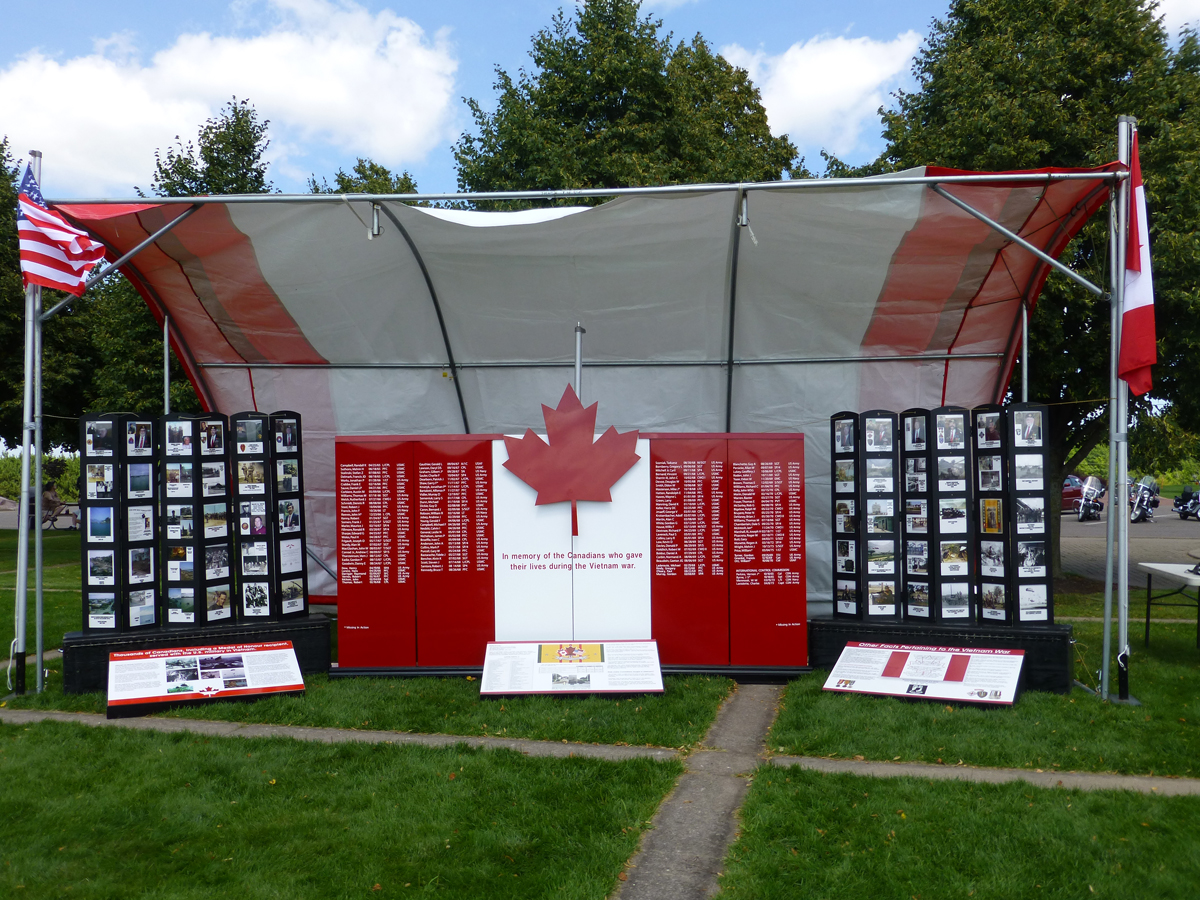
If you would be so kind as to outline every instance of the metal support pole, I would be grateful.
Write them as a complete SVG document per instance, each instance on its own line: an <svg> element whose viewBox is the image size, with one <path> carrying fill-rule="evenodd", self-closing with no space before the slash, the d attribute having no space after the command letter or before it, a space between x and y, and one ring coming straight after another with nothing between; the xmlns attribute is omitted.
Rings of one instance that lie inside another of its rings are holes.
<svg viewBox="0 0 1200 900"><path fill-rule="evenodd" d="M45 674L44 663L44 607L43 578L44 574L43 517L44 510L43 497L43 323L40 317L42 310L42 293L40 287L34 287L34 449L33 460L34 482L34 505L35 513L33 518L35 559L35 639L36 691L40 694L44 689Z"/></svg>
<svg viewBox="0 0 1200 900"><path fill-rule="evenodd" d="M164 313L163 328L163 372L164 394L164 415L170 415L170 398L169 394L170 384L169 366L170 356L169 331L169 316Z"/></svg>
<svg viewBox="0 0 1200 900"><path fill-rule="evenodd" d="M582 335L586 333L586 329L583 328L581 322L577 322L575 329L575 373L574 386L576 395L582 404L581 382L582 370Z"/></svg>
<svg viewBox="0 0 1200 900"><path fill-rule="evenodd" d="M1022 402L1027 404L1029 395L1028 391L1029 383L1029 319L1028 306L1023 300L1021 305L1022 319Z"/></svg>
<svg viewBox="0 0 1200 900"><path fill-rule="evenodd" d="M1116 284L1123 274L1120 269L1122 256L1119 252L1120 236L1118 207L1120 188L1116 185L1110 192L1109 216L1110 264L1110 355L1109 400L1109 448L1108 471L1109 501L1106 523L1106 550L1102 650L1099 697L1103 700L1108 698L1110 675L1111 641L1111 626L1115 564L1114 553L1118 517L1124 515L1124 504L1121 499L1122 489L1118 487L1116 449L1118 429L1117 407L1119 311Z"/></svg>
<svg viewBox="0 0 1200 900"><path fill-rule="evenodd" d="M1122 514L1118 524L1118 656L1118 696L1121 701L1129 700L1128 663L1130 654L1128 621L1129 599L1128 514ZM1124 380L1119 380L1117 388L1119 432L1118 437L1118 481L1122 486L1128 481L1128 434L1129 426L1128 403L1128 386ZM1129 218L1131 214L1132 186L1130 179L1121 184L1120 194L1123 199L1119 206L1121 276L1116 285L1122 316L1124 308L1124 278L1127 262L1126 258ZM1120 161L1128 165L1131 161L1131 150L1137 119L1123 115L1119 120L1118 154Z"/></svg>

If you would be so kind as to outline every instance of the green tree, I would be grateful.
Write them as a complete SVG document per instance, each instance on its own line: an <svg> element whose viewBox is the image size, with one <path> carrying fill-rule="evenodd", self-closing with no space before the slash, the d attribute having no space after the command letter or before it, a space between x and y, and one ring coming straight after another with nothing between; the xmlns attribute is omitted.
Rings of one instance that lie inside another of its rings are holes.
<svg viewBox="0 0 1200 900"><path fill-rule="evenodd" d="M1162 339L1153 396L1189 406L1179 414L1184 425L1200 417L1200 401L1190 389L1193 380L1180 349L1200 345L1196 288L1200 262L1200 173L1195 172L1200 144L1198 56L1195 35L1185 34L1178 49L1172 52L1151 4L1140 0L954 0L945 19L936 21L913 66L918 90L897 93L895 108L881 111L887 148L870 172L927 164L982 170L1098 165L1116 158L1117 114L1138 116L1143 169L1152 206L1151 238L1154 249L1158 320ZM1029 374L1031 399L1052 403L1047 476L1054 485L1107 436L1109 310L1107 302L1052 274L1031 317ZM1098 284L1107 284L1107 216L1101 213L1064 252L1062 260ZM1060 571L1058 547L1058 492L1052 491L1053 564ZM1136 412L1148 412L1149 396L1133 405Z"/></svg>
<svg viewBox="0 0 1200 900"><path fill-rule="evenodd" d="M324 177L318 182L315 175L309 177L309 188L312 193L349 194L353 193L390 194L417 193L417 185L407 170L395 175L386 167L371 160L359 157L350 174L339 168L334 177L334 183L332 187Z"/></svg>
<svg viewBox="0 0 1200 900"><path fill-rule="evenodd" d="M257 112L247 99L239 100L235 97L222 108L218 115L208 120L202 125L195 145L190 141L184 146L176 135L176 147L155 153L155 170L151 190L159 196L197 196L209 194L249 194L270 192L273 186L267 179L268 164L263 157L270 144L268 136L269 120L259 120Z"/></svg>
<svg viewBox="0 0 1200 900"><path fill-rule="evenodd" d="M771 136L759 93L745 72L715 54L700 35L671 49L671 34L660 35L661 20L639 17L640 5L636 0L584 0L575 21L559 10L550 27L533 36L533 72L520 71L516 79L497 68L498 106L490 114L474 99L467 100L478 134L463 134L454 147L460 190L477 191L609 187L744 180L763 181L807 174L788 136Z"/></svg>

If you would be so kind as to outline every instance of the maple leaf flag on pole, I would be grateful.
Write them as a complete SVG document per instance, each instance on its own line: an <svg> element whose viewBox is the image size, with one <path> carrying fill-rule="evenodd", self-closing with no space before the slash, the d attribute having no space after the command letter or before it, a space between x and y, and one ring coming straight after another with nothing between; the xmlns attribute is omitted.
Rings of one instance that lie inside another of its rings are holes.
<svg viewBox="0 0 1200 900"><path fill-rule="evenodd" d="M1138 140L1136 130L1133 136L1130 172L1131 200L1129 218L1126 264L1118 370L1120 378L1126 381L1133 396L1145 394L1152 387L1151 366L1157 363L1153 289L1148 233L1147 208L1138 152Z"/></svg>
<svg viewBox="0 0 1200 900"><path fill-rule="evenodd" d="M87 275L105 257L105 248L83 231L70 224L58 213L47 209L31 167L27 167L19 189L17 221L20 265L25 288L32 284L65 291L78 296L83 294Z"/></svg>

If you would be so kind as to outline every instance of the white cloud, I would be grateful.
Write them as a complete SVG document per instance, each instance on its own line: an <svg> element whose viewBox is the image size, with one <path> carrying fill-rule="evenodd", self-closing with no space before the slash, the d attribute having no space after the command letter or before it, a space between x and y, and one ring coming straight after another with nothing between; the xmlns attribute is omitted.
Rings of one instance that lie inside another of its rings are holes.
<svg viewBox="0 0 1200 900"><path fill-rule="evenodd" d="M1160 0L1156 14L1161 16L1169 37L1173 39L1177 36L1180 28L1186 24L1200 29L1200 0Z"/></svg>
<svg viewBox="0 0 1200 900"><path fill-rule="evenodd" d="M906 72L922 38L915 31L908 31L887 42L864 38L820 36L794 44L781 54L772 56L734 44L721 49L722 55L732 63L746 69L760 90L773 133L787 133L810 161L821 148L845 157L861 147L864 127L878 124L877 111Z"/></svg>
<svg viewBox="0 0 1200 900"><path fill-rule="evenodd" d="M429 36L413 22L388 10L373 14L350 0L265 0L266 23L256 34L227 36L199 33L185 34L141 64L131 35L121 34L96 42L94 53L61 61L33 50L0 72L0 133L8 134L14 155L23 157L29 148L44 150L48 195L129 195L134 184L147 187L152 173L154 149L173 145L176 134L186 140L233 95L251 100L261 117L271 120L271 157L278 175L305 175L303 147L316 145L370 157L393 168L410 166L456 133L455 59L445 31Z"/></svg>

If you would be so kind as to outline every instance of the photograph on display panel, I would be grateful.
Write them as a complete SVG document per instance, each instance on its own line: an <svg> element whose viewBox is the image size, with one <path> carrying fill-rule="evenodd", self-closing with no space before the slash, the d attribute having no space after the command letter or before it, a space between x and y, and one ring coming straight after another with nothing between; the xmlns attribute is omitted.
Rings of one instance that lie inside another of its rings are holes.
<svg viewBox="0 0 1200 900"><path fill-rule="evenodd" d="M208 587L206 591L206 611L208 620L213 621L231 618L232 614L232 606L230 600L230 586L226 584L216 584Z"/></svg>
<svg viewBox="0 0 1200 900"><path fill-rule="evenodd" d="M927 459L923 457L916 458L906 458L905 463L905 492L910 493L927 493Z"/></svg>
<svg viewBox="0 0 1200 900"><path fill-rule="evenodd" d="M891 452L893 448L893 423L890 418L878 417L867 417L864 424L864 440L866 452Z"/></svg>
<svg viewBox="0 0 1200 900"><path fill-rule="evenodd" d="M839 580L836 584L836 600L838 612L852 614L857 612L857 597L858 593L856 583L852 581Z"/></svg>
<svg viewBox="0 0 1200 900"><path fill-rule="evenodd" d="M299 511L299 501L287 500L280 500L278 504L279 527L280 533L293 533L299 531L301 526ZM840 520L838 530L843 530L840 526ZM843 519L840 514L839 520Z"/></svg>
<svg viewBox="0 0 1200 900"><path fill-rule="evenodd" d="M982 533L994 535L1003 533L1003 511L1002 500L998 498L985 498L980 500L980 527Z"/></svg>
<svg viewBox="0 0 1200 900"><path fill-rule="evenodd" d="M998 455L982 455L977 458L977 466L979 474L979 491L996 492L1002 490L1003 484L1002 480L1003 458Z"/></svg>
<svg viewBox="0 0 1200 900"><path fill-rule="evenodd" d="M303 610L304 600L303 579L296 578L285 580L281 583L281 607L284 614L297 612Z"/></svg>
<svg viewBox="0 0 1200 900"><path fill-rule="evenodd" d="M189 624L195 622L194 588L176 587L168 587L167 592L167 619L169 623Z"/></svg>
<svg viewBox="0 0 1200 900"><path fill-rule="evenodd" d="M905 519L907 532L922 534L928 532L928 500L918 498L905 500Z"/></svg>
<svg viewBox="0 0 1200 900"><path fill-rule="evenodd" d="M204 538L224 537L228 535L228 508L225 502L204 504L203 508L204 528Z"/></svg>
<svg viewBox="0 0 1200 900"><path fill-rule="evenodd" d="M895 546L893 540L868 540L867 545L867 574L893 574L895 570Z"/></svg>
<svg viewBox="0 0 1200 900"><path fill-rule="evenodd" d="M200 426L201 453L206 456L219 455L224 452L224 428L220 420L202 422Z"/></svg>
<svg viewBox="0 0 1200 900"><path fill-rule="evenodd" d="M980 600L981 604L981 615L984 619L1003 620L1006 616L1006 590L1004 584L982 583L981 588Z"/></svg>
<svg viewBox="0 0 1200 900"><path fill-rule="evenodd" d="M851 540L837 540L835 543L835 551L836 571L840 573L849 574L853 574L856 572L855 563L855 552L856 542Z"/></svg>
<svg viewBox="0 0 1200 900"><path fill-rule="evenodd" d="M277 453L294 453L298 448L297 436L298 427L295 419L281 419L276 422L275 431L275 445Z"/></svg>
<svg viewBox="0 0 1200 900"><path fill-rule="evenodd" d="M261 461L242 461L237 463L238 467L238 494L265 494L266 490L265 477L265 464Z"/></svg>
<svg viewBox="0 0 1200 900"><path fill-rule="evenodd" d="M986 540L980 542L980 570L982 575L989 577L1003 577L1005 573L1004 560L1004 551L1005 545L1002 541Z"/></svg>
<svg viewBox="0 0 1200 900"><path fill-rule="evenodd" d="M968 565L967 543L963 541L942 541L940 548L940 571L943 576L964 576L968 574Z"/></svg>
<svg viewBox="0 0 1200 900"><path fill-rule="evenodd" d="M131 421L126 424L126 454L130 457L149 457L153 454L152 424L148 421Z"/></svg>
<svg viewBox="0 0 1200 900"><path fill-rule="evenodd" d="M1016 509L1016 529L1018 534L1040 534L1045 532L1045 501L1043 497L1015 497L1014 502Z"/></svg>
<svg viewBox="0 0 1200 900"><path fill-rule="evenodd" d="M114 486L113 477L114 468L111 463L86 464L86 496L88 500L107 499L112 499Z"/></svg>
<svg viewBox="0 0 1200 900"><path fill-rule="evenodd" d="M965 449L966 434L963 414L956 413L954 414L940 414L936 416L937 450L943 450Z"/></svg>
<svg viewBox="0 0 1200 900"><path fill-rule="evenodd" d="M154 573L152 548L147 547L143 548L132 548L128 551L129 557L129 584L153 583Z"/></svg>
<svg viewBox="0 0 1200 900"><path fill-rule="evenodd" d="M855 489L855 464L853 460L837 460L834 464L834 483L835 493L852 493Z"/></svg>
<svg viewBox="0 0 1200 900"><path fill-rule="evenodd" d="M940 498L938 502L939 520L939 529L942 534L966 534L968 530L967 509L967 501L965 497Z"/></svg>
<svg viewBox="0 0 1200 900"><path fill-rule="evenodd" d="M1046 561L1047 557L1047 549L1044 541L1017 541L1016 557L1017 573L1018 578L1039 578L1046 577L1047 573Z"/></svg>
<svg viewBox="0 0 1200 900"><path fill-rule="evenodd" d="M1001 447L1001 413L997 412L981 413L976 420L976 446L981 449L993 449Z"/></svg>
<svg viewBox="0 0 1200 900"><path fill-rule="evenodd" d="M895 583L890 581L868 581L867 593L869 613L873 615L893 615L896 611Z"/></svg>
<svg viewBox="0 0 1200 900"><path fill-rule="evenodd" d="M127 491L129 499L153 499L152 463L130 463L127 469Z"/></svg>
<svg viewBox="0 0 1200 900"><path fill-rule="evenodd" d="M866 486L867 493L889 493L894 490L893 469L893 461L889 458L866 458L864 462Z"/></svg>
<svg viewBox="0 0 1200 900"><path fill-rule="evenodd" d="M170 497L191 497L193 489L193 468L191 463L174 462L165 464L165 473L166 495Z"/></svg>
<svg viewBox="0 0 1200 900"><path fill-rule="evenodd" d="M155 591L150 589L129 590L128 597L128 606L130 625L133 627L156 624L155 610Z"/></svg>
<svg viewBox="0 0 1200 900"><path fill-rule="evenodd" d="M1017 410L1014 415L1014 445L1018 447L1042 447L1042 412L1037 410L1025 411Z"/></svg>
<svg viewBox="0 0 1200 900"><path fill-rule="evenodd" d="M962 491L966 489L966 458L962 456L938 456L937 461L939 491Z"/></svg>
<svg viewBox="0 0 1200 900"><path fill-rule="evenodd" d="M116 594L112 592L88 592L87 596L88 604L88 624L90 628L113 629L117 628L116 615Z"/></svg>
<svg viewBox="0 0 1200 900"><path fill-rule="evenodd" d="M154 510L153 506L147 505L145 506L130 506L127 511L127 523L128 541L135 542L149 540L154 538L153 520Z"/></svg>
<svg viewBox="0 0 1200 900"><path fill-rule="evenodd" d="M905 451L921 451L927 448L926 426L926 420L924 416L904 417Z"/></svg>
<svg viewBox="0 0 1200 900"><path fill-rule="evenodd" d="M263 421L255 419L250 420L239 420L234 424L235 435L234 439L236 449L239 454L248 455L260 454L264 452L263 435Z"/></svg>
<svg viewBox="0 0 1200 900"><path fill-rule="evenodd" d="M855 507L855 501L851 499L844 499L838 498L835 503L835 518L834 531L841 533L853 533L856 526L854 511ZM283 504L281 500L281 531L282 527ZM298 529L299 524L297 515L296 529Z"/></svg>
<svg viewBox="0 0 1200 900"><path fill-rule="evenodd" d="M85 424L85 456L94 457L112 457L114 448L113 431L114 427L113 423L105 421L93 421Z"/></svg>
<svg viewBox="0 0 1200 900"><path fill-rule="evenodd" d="M1043 584L1036 585L1020 585L1018 589L1018 608L1019 616L1022 621L1048 621L1048 593L1047 586Z"/></svg>
<svg viewBox="0 0 1200 900"><path fill-rule="evenodd" d="M292 538L279 541L279 555L280 559L279 570L281 574L285 574L303 571L304 566L302 538Z"/></svg>
<svg viewBox="0 0 1200 900"><path fill-rule="evenodd" d="M92 506L87 509L87 516L86 523L87 531L86 538L89 543L111 543L115 540L114 531L115 507L105 506Z"/></svg>
<svg viewBox="0 0 1200 900"><path fill-rule="evenodd" d="M910 541L906 541L906 570L907 574L928 575L929 571L929 546L928 541Z"/></svg>
<svg viewBox="0 0 1200 900"><path fill-rule="evenodd" d="M930 618L930 599L929 584L925 582L917 582L909 581L907 587L907 607L910 615L925 618Z"/></svg>
<svg viewBox="0 0 1200 900"><path fill-rule="evenodd" d="M242 608L243 615L249 617L264 617L270 615L267 584L263 582L242 582L242 597L243 601Z"/></svg>
<svg viewBox="0 0 1200 900"><path fill-rule="evenodd" d="M1015 489L1020 491L1035 490L1042 490L1044 485L1044 469L1043 456L1039 454L1015 454L1014 459L1014 469L1013 476Z"/></svg>
<svg viewBox="0 0 1200 900"><path fill-rule="evenodd" d="M941 614L943 619L964 618L969 617L969 585L964 582L953 582L941 584Z"/></svg>
<svg viewBox="0 0 1200 900"><path fill-rule="evenodd" d="M290 459L277 461L277 490L281 493L292 493L300 490L299 481L299 464L297 460Z"/></svg>
<svg viewBox="0 0 1200 900"><path fill-rule="evenodd" d="M111 550L94 550L88 549L88 584L100 586L113 585L115 577L115 552Z"/></svg>
<svg viewBox="0 0 1200 900"><path fill-rule="evenodd" d="M854 437L855 421L850 419L844 419L834 421L834 451L837 454L854 452Z"/></svg>
<svg viewBox="0 0 1200 900"><path fill-rule="evenodd" d="M166 424L166 456L181 456L192 455L192 421L173 421Z"/></svg>

